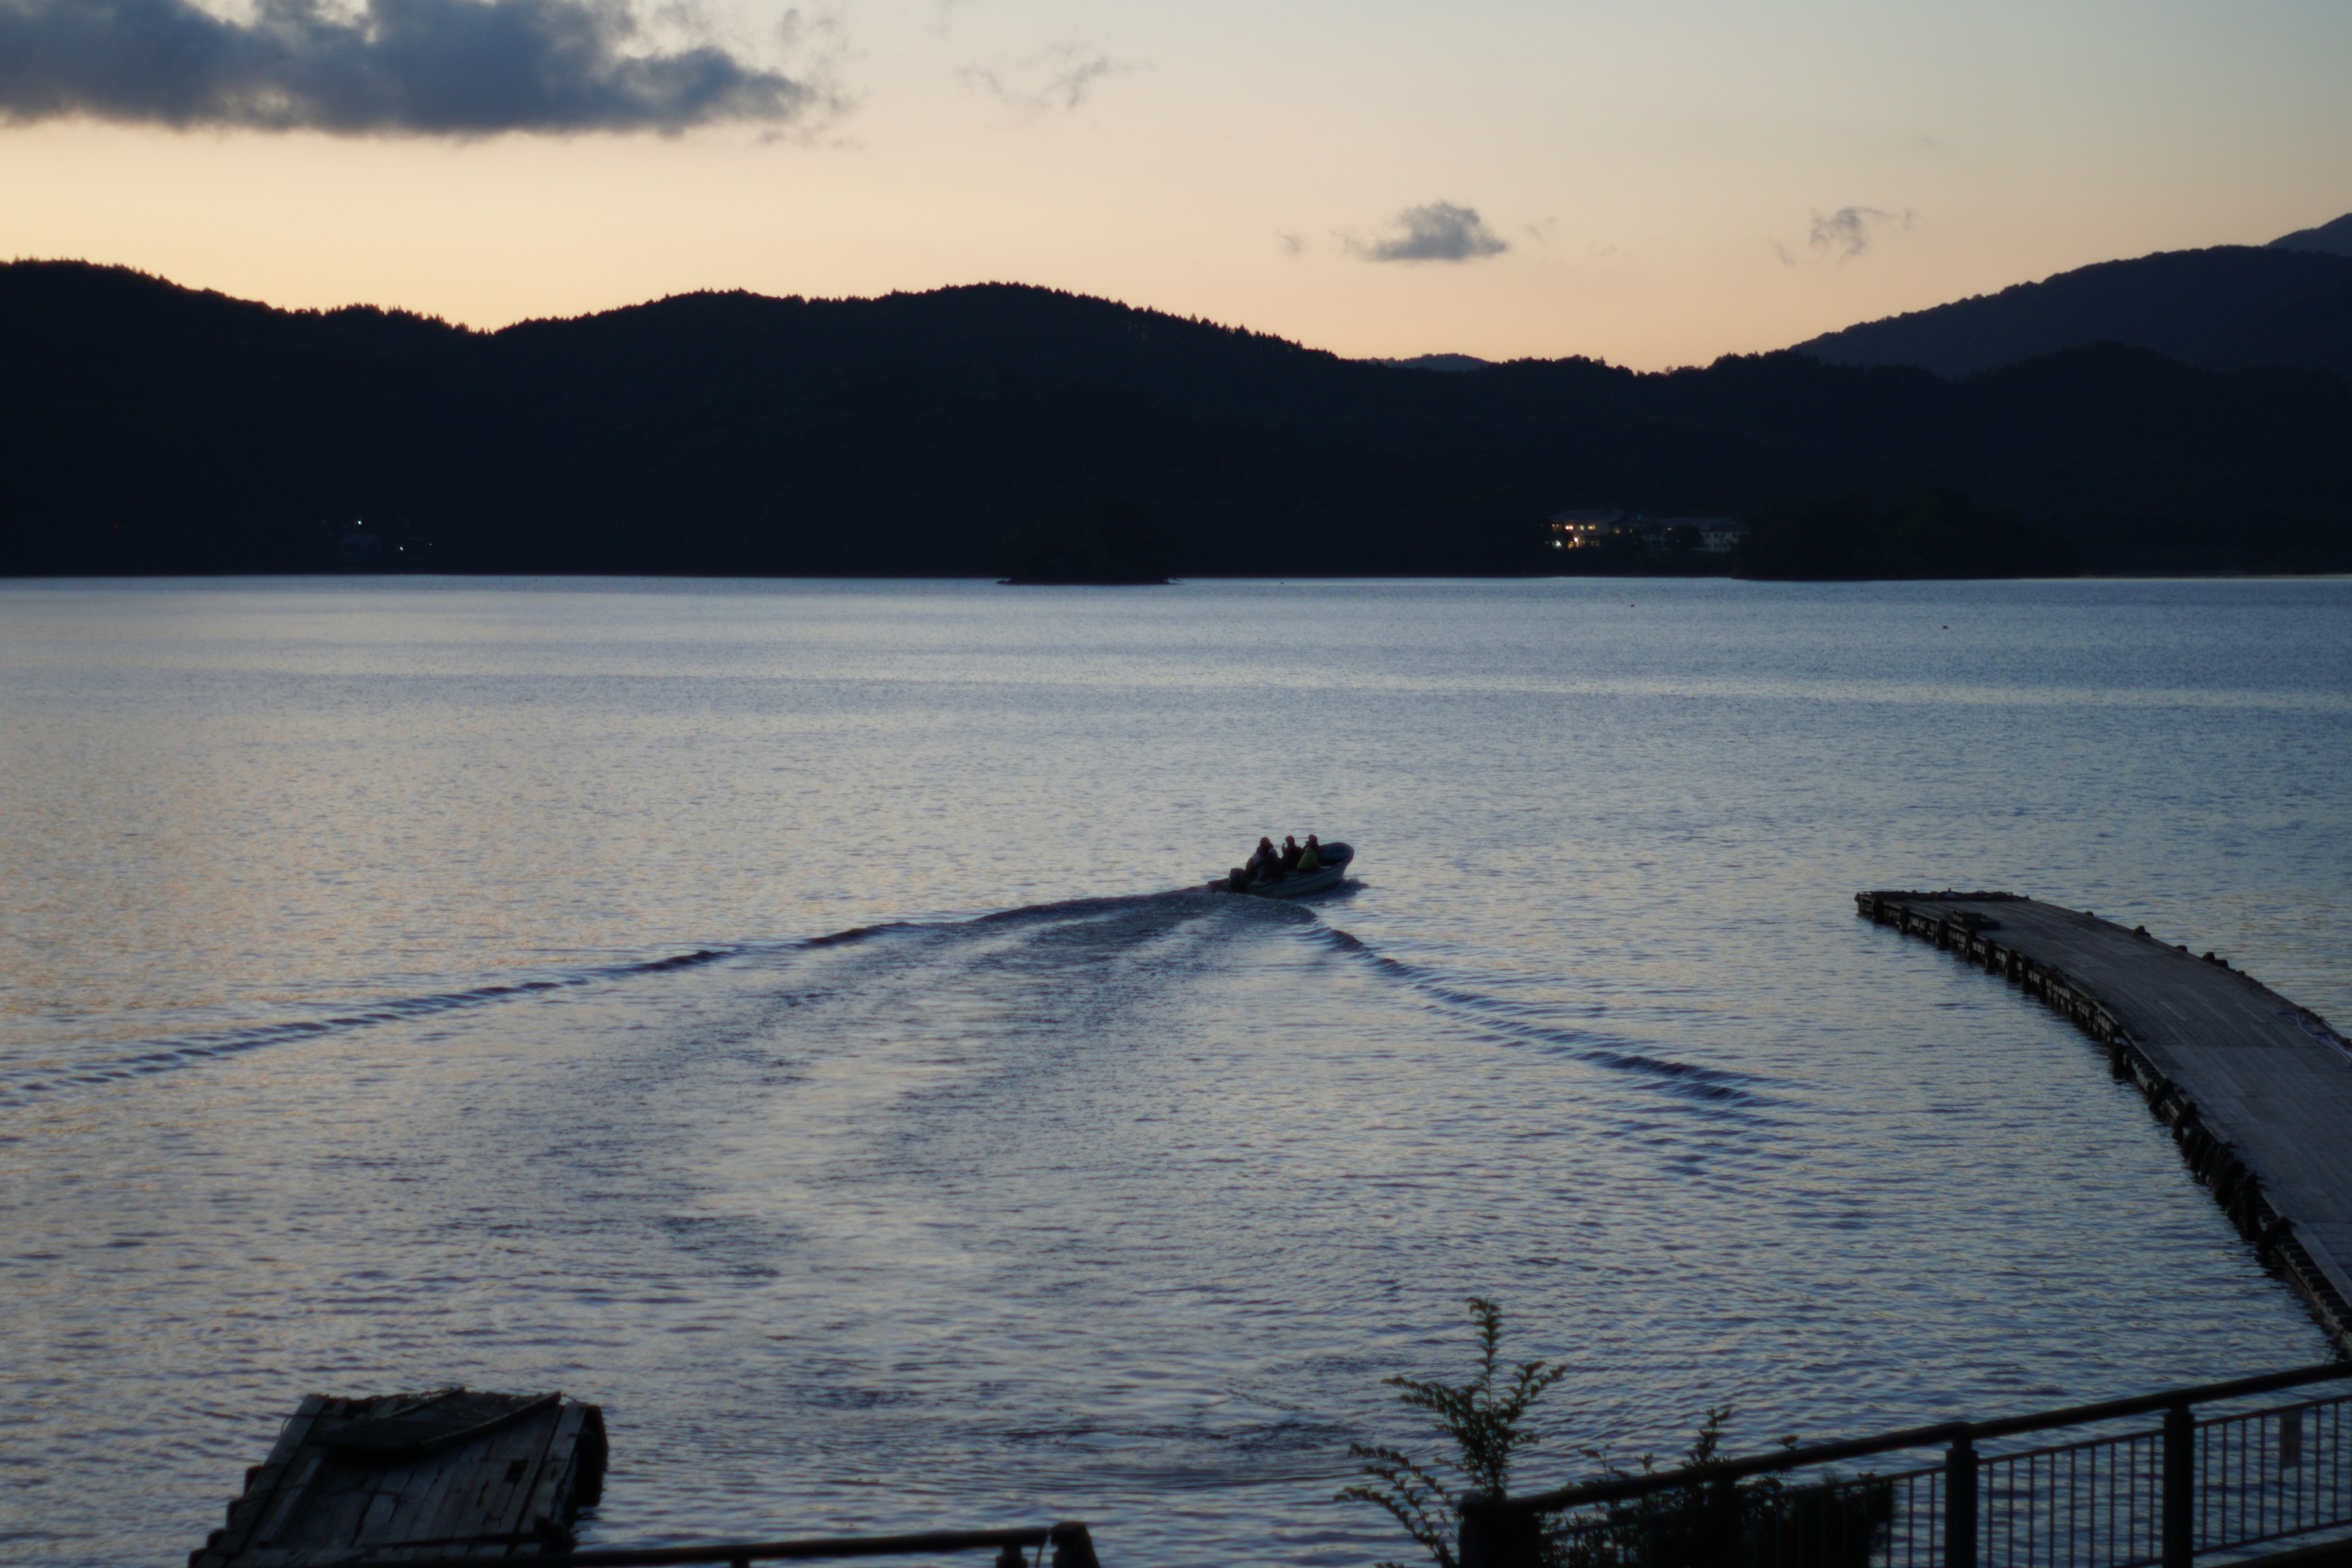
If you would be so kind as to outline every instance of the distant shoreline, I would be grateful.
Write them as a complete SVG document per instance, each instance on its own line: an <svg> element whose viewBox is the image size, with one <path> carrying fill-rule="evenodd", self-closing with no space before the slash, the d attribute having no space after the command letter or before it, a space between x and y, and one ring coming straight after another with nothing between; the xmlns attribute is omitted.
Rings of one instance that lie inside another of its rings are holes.
<svg viewBox="0 0 2352 1568"><path fill-rule="evenodd" d="M1756 577L1729 574L1507 574L1379 573L1189 574L1158 580L1124 582L1025 581L982 574L917 573L776 574L517 569L471 571L363 572L305 569L266 571L194 570L178 572L56 573L0 574L0 584L231 581L250 580L337 582L485 582L501 579L762 583L950 583L991 586L1103 588L1166 587L1216 584L1473 583L1735 583L1756 586L1869 585L1877 584L2261 581L2307 582L2352 580L2352 570L2298 572L2219 569L2173 572L2086 572L2033 576Z"/></svg>

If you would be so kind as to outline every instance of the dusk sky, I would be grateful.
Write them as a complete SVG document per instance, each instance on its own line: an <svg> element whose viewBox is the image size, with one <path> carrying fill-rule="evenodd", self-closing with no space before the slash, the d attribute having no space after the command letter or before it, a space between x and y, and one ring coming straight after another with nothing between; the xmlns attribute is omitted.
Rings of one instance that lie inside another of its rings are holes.
<svg viewBox="0 0 2352 1568"><path fill-rule="evenodd" d="M997 279L1038 283L1248 326L1349 354L1592 355L1648 369L1782 346L1824 330L2148 250L2264 241L2352 210L2352 5L2343 0L2016 4L1562 0L1084 5L1066 0L693 0L632 6L622 0L0 0L0 250L119 263L278 305L394 304L478 325L588 311L699 288L853 296Z"/></svg>

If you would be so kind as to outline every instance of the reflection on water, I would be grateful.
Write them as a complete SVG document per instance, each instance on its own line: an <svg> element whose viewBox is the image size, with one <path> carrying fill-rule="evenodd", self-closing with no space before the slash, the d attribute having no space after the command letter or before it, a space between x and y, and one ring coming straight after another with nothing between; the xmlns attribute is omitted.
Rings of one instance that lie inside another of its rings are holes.
<svg viewBox="0 0 2352 1568"><path fill-rule="evenodd" d="M1530 1477L1571 1474L1570 1443L1671 1450L1707 1404L1735 1403L1739 1441L1837 1434L2295 1363L2325 1350L2094 1050L2003 985L1852 917L1856 887L1961 883L2032 890L2210 948L2343 1021L2350 586L2334 582L1769 588L1727 584L1213 584L1152 593L899 585L330 583L0 587L0 1332L13 1376L0 1426L0 1541L29 1563L176 1561L300 1394L446 1381L565 1390L606 1405L615 1466L593 1537L610 1542L1086 1517L1125 1561L1357 1563L1391 1548L1372 1519L1329 1503L1349 1437L1403 1437L1378 1377L1458 1357L1461 1295L1502 1299L1531 1353L1566 1357L1561 1443ZM1187 891L1264 833L1314 830L1362 848L1360 889L1306 909Z"/></svg>

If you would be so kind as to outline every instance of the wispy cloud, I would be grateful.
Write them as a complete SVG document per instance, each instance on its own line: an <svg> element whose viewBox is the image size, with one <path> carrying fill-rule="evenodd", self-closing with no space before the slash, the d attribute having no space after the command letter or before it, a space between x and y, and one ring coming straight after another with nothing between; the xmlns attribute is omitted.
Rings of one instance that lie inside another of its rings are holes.
<svg viewBox="0 0 2352 1568"><path fill-rule="evenodd" d="M1896 214L1874 207L1849 205L1830 214L1813 213L1808 245L1816 252L1845 261L1864 255L1878 234L1891 226L1906 231L1912 226L1916 215L1908 210Z"/></svg>
<svg viewBox="0 0 2352 1568"><path fill-rule="evenodd" d="M672 132L715 121L791 122L824 107L824 93L708 40L647 49L648 28L626 0L364 0L331 7L322 0L256 0L248 21L227 20L184 0L0 0L0 119L22 121L76 117L181 127L235 127L364 135L478 136L503 132ZM667 5L655 22L666 33L698 24L694 8Z"/></svg>
<svg viewBox="0 0 2352 1568"><path fill-rule="evenodd" d="M1397 216L1386 235L1369 239L1345 235L1339 237L1343 247L1366 260L1387 262L1442 261L1461 262L1500 254L1510 246L1486 226L1475 209L1439 201L1406 209Z"/></svg>
<svg viewBox="0 0 2352 1568"><path fill-rule="evenodd" d="M1087 104L1097 81L1138 68L1104 52L1086 50L1076 45L1064 45L1011 65L963 67L957 73L967 84L985 91L1025 119L1057 112L1074 112Z"/></svg>
<svg viewBox="0 0 2352 1568"><path fill-rule="evenodd" d="M1306 242L1303 236L1296 233L1282 232L1277 234L1276 237L1285 256L1294 258L1303 255L1306 249Z"/></svg>

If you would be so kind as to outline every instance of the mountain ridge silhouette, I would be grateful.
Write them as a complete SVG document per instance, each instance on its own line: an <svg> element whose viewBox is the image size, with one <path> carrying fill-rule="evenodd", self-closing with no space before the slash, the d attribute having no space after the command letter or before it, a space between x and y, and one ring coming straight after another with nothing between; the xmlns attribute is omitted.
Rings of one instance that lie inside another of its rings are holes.
<svg viewBox="0 0 2352 1568"><path fill-rule="evenodd" d="M2352 214L2325 226L2283 237L2264 247L2225 246L2097 263L1965 300L1850 326L1796 343L1793 350L1836 364L1912 365L1948 376L1967 376L2062 350L2105 342L2156 350L2189 363L2226 371L2269 365L2308 366L2352 378Z"/></svg>
<svg viewBox="0 0 2352 1568"><path fill-rule="evenodd" d="M1958 380L1913 368L1835 365L1797 353L1727 357L1706 368L1643 374L1586 359L1523 360L1439 374L1343 358L1270 335L1050 289L999 283L839 301L712 291L482 332L395 310L281 310L116 268L47 260L0 267L0 574L414 569L474 572L1000 576L1015 530L1115 501L1155 520L1177 574L1493 574L1589 566L1549 549L1548 515L1595 505L1660 516L1763 516L1801 497L1954 492L2051 534L2088 568L2118 571L2352 568L2352 385L2322 370L2202 369L2150 351L2091 344Z"/></svg>

